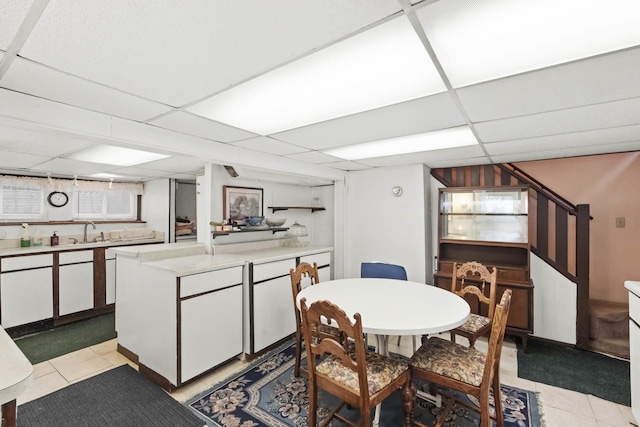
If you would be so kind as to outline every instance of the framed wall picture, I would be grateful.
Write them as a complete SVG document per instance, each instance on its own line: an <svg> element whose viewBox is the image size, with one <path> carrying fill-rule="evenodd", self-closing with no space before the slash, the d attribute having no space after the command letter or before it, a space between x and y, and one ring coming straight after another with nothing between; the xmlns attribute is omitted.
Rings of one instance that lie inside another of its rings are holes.
<svg viewBox="0 0 640 427"><path fill-rule="evenodd" d="M223 186L223 209L224 219L229 219L236 222L240 225L245 224L245 217L250 216L263 216L263 189L261 188L227 186Z"/></svg>

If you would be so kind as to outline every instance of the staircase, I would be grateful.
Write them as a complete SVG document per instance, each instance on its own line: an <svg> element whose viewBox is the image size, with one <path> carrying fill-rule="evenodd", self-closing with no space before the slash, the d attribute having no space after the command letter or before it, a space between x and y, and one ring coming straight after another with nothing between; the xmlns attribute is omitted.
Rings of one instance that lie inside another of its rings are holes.
<svg viewBox="0 0 640 427"><path fill-rule="evenodd" d="M612 355L623 358L629 359L630 355L629 350L629 310L627 304L596 300L590 300L590 323L589 350Z"/></svg>

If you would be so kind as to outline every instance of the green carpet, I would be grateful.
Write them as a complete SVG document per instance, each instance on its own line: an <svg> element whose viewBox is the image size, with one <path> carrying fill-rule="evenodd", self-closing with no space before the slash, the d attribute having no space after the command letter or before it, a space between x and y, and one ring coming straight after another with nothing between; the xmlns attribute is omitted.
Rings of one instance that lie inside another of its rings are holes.
<svg viewBox="0 0 640 427"><path fill-rule="evenodd" d="M518 361L518 376L522 378L583 393L592 395L627 406L631 406L630 385L630 362L587 351L579 350L574 347L534 340L530 340L525 354L519 344L517 353Z"/></svg>
<svg viewBox="0 0 640 427"><path fill-rule="evenodd" d="M32 364L36 364L83 348L101 343L116 338L115 325L115 314L111 313L59 327L32 335L16 339L16 344Z"/></svg>

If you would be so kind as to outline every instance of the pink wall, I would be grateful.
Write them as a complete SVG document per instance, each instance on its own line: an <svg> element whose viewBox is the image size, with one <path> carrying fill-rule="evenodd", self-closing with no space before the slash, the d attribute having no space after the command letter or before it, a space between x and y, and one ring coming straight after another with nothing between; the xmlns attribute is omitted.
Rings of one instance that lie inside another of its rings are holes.
<svg viewBox="0 0 640 427"><path fill-rule="evenodd" d="M517 166L574 204L589 204L592 218L590 241L590 298L595 299L626 303L628 299L623 284L625 280L640 280L640 152L635 152L517 163ZM625 228L616 228L616 217L625 217Z"/></svg>

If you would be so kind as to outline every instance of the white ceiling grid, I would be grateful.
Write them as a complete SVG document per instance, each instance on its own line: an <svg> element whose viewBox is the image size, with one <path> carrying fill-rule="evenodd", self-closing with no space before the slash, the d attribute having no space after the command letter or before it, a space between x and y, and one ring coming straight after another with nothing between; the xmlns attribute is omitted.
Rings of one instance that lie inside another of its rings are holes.
<svg viewBox="0 0 640 427"><path fill-rule="evenodd" d="M227 2L222 0L163 1L131 0L8 0L0 2L0 170L20 173L76 175L110 172L128 180L146 180L160 177L193 178L206 162L237 165L247 176L276 176L309 186L340 179L344 171L422 163L432 168L640 150L640 3L635 0L536 0L409 0L359 0L341 1L291 0ZM326 154L324 150L448 129L470 125L479 142L475 145L348 161ZM90 144L108 144L171 155L168 159L126 167L65 159L64 155ZM234 106L226 102L235 94L245 92L245 101ZM447 89L436 72L439 65L451 87ZM331 78L334 84L318 91L319 83ZM338 63L329 62L336 52L344 55ZM346 96L358 87L365 93ZM276 82L265 88L260 81ZM285 113L286 104L296 107Z"/></svg>

